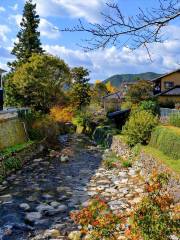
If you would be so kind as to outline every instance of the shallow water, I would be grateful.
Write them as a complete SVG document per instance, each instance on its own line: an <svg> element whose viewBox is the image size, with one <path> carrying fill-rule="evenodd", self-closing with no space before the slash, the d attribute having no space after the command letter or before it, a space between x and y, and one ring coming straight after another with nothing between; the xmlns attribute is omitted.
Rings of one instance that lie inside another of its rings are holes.
<svg viewBox="0 0 180 240"><path fill-rule="evenodd" d="M19 172L7 178L7 188L0 192L0 240L22 240L31 239L31 238L45 229L50 228L57 224L63 224L68 221L71 226L71 221L69 218L69 212L73 209L79 208L79 206L89 198L86 191L86 186L100 164L101 160L101 153L86 137L73 135L66 138L62 138L63 148L69 157L69 161L66 163L61 163L59 159L53 159L45 154L40 161L31 161ZM34 222L29 222L24 218L28 212L37 212L36 207L41 204L45 204L49 205L56 200L61 205L68 206L65 212L52 213L45 212L41 218ZM20 203L26 203L30 206L30 210L24 210L19 207Z"/></svg>

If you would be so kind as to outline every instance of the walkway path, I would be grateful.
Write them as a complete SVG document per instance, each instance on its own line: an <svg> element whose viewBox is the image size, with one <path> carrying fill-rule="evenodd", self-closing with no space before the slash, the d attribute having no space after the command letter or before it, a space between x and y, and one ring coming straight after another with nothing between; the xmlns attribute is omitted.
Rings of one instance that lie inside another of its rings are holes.
<svg viewBox="0 0 180 240"><path fill-rule="evenodd" d="M64 157L53 158L45 155L41 158L35 159L16 174L12 175L0 187L0 239L4 240L49 239L67 239L67 234L73 230L77 230L77 226L74 225L69 217L69 211L79 208L81 204L85 204L90 197L94 195L99 194L108 200L109 204L113 210L119 212L130 211L134 204L138 203L143 191L143 184L135 170L133 168L118 170L119 169L107 170L101 166L102 156L103 152L84 136L79 137L75 135L68 138L62 138L63 146L62 152ZM62 163L61 160L65 161L69 161ZM68 154L68 159L65 158Z"/></svg>

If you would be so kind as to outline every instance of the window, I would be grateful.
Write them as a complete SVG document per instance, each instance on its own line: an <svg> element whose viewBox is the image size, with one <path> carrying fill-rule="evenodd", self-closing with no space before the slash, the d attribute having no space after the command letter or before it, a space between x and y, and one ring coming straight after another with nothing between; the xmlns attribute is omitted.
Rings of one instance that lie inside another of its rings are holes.
<svg viewBox="0 0 180 240"><path fill-rule="evenodd" d="M169 82L164 82L164 88L167 89L174 87L174 82L167 81Z"/></svg>

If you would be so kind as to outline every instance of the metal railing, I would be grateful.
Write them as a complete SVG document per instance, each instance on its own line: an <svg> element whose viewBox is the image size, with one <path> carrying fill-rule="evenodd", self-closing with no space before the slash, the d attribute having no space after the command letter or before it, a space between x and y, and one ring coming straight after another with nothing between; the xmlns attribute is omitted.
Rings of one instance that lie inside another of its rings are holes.
<svg viewBox="0 0 180 240"><path fill-rule="evenodd" d="M167 117L172 114L180 114L180 110L167 108L160 108L160 116L163 117Z"/></svg>

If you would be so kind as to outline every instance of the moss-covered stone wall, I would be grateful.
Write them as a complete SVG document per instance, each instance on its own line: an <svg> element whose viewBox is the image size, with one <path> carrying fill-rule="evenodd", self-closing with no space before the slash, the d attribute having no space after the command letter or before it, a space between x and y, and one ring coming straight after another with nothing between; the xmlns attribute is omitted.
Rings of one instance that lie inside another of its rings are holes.
<svg viewBox="0 0 180 240"><path fill-rule="evenodd" d="M27 138L24 126L22 122L16 117L14 118L1 118L0 121L0 149L1 149L18 144L19 144L23 143L27 141Z"/></svg>

